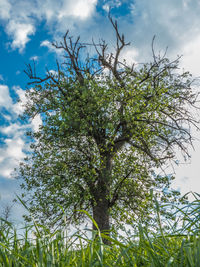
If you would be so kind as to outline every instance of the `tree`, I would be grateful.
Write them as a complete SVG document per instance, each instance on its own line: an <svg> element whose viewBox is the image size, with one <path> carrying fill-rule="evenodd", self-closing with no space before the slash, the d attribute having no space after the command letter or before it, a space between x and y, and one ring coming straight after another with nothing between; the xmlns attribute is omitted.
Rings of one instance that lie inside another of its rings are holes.
<svg viewBox="0 0 200 267"><path fill-rule="evenodd" d="M9 227L11 214L13 205L9 205L7 204L3 206L2 207L0 215L0 232L4 232L8 227ZM0 233L0 238L1 236L1 234L3 233Z"/></svg>
<svg viewBox="0 0 200 267"><path fill-rule="evenodd" d="M171 179L168 175L161 176L155 174L155 168L161 168L166 162L175 158L175 151L178 147L184 154L188 155L187 146L193 142L190 132L190 126L197 122L190 110L196 103L197 95L192 88L192 78L188 72L178 70L179 58L171 62L165 55L156 55L153 48L153 61L149 63L128 65L125 60L120 60L121 53L130 43L125 42L124 34L120 34L117 23L110 16L109 18L116 35L116 46L114 50L109 51L108 44L104 41L88 44L81 43L79 37L74 41L67 30L62 42L52 44L55 48L63 51L65 60L62 64L57 63L57 72L47 71L47 75L43 79L36 74L35 67L28 64L25 72L31 80L30 84L35 86L26 91L27 101L25 115L32 118L40 113L43 122L38 132L28 134L33 138L32 152L26 160L20 167L20 175L23 179L22 187L27 192L26 199L32 213L45 223L52 223L60 218L62 213L60 205L64 208L68 221L79 221L85 217L76 210L84 209L91 212L101 231L109 231L111 217L115 222L140 217L146 213L150 198L150 189L154 189L156 195L163 200L169 200L171 196L175 196L176 192L168 191ZM88 46L92 52L92 56L85 56Z"/></svg>

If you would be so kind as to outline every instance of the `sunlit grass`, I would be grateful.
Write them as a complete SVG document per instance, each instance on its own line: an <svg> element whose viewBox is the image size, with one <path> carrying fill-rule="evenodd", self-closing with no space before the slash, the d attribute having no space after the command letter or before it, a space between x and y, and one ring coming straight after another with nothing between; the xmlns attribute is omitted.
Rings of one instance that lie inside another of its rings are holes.
<svg viewBox="0 0 200 267"><path fill-rule="evenodd" d="M156 266L172 266L176 267L191 266L200 267L200 241L199 228L200 204L199 195L195 194L195 200L186 206L176 210L177 220L180 218L176 227L172 226L170 230L163 230L159 212L159 207L158 203L156 204L157 218L157 232L150 230L138 223L137 234L131 237L123 238L123 243L119 237L108 237L112 245L107 245L103 244L102 239L107 237L99 232L95 233L89 239L86 234L76 233L71 236L66 237L64 231L60 230L53 233L44 226L39 226L34 223L30 226L25 227L23 236L19 235L12 224L2 220L0 230L0 266L4 266L8 267L15 266L35 266L39 267L54 266L90 267L97 266L139 266ZM32 232L34 228L35 236L33 237Z"/></svg>

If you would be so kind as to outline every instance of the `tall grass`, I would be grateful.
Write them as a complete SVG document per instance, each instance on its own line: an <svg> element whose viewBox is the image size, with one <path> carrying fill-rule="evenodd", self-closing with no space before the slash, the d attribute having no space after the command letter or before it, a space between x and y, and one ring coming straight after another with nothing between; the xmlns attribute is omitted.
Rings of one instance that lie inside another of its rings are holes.
<svg viewBox="0 0 200 267"><path fill-rule="evenodd" d="M90 267L97 266L127 266L140 267L145 266L158 267L167 266L182 267L187 266L196 267L200 266L200 240L199 229L200 203L199 194L194 194L195 200L187 205L176 209L175 213L177 220L168 231L164 230L162 223L167 224L161 221L158 202L156 203L157 221L157 232L150 230L138 223L137 234L120 239L120 237L107 237L98 231L89 238L85 235L78 232L70 236L66 237L64 231L58 230L52 234L50 230L43 226L39 226L34 223L30 226L25 227L23 235L19 235L13 225L6 221L1 220L0 235L0 266L10 267L15 266L47 267L54 266ZM102 240L104 238L109 238L111 245L105 245ZM35 236L30 236L34 228Z"/></svg>

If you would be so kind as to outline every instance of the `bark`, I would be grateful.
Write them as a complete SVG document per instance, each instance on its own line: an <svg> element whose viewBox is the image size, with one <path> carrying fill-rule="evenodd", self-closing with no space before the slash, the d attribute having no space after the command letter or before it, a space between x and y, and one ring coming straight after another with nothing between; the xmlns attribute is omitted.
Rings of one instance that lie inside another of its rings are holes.
<svg viewBox="0 0 200 267"><path fill-rule="evenodd" d="M96 222L100 230L100 232L105 234L109 236L110 232L110 223L109 206L109 202L104 195L104 199L100 199L97 204L93 206L93 218ZM103 239L103 242L106 244L110 244L109 240ZM93 230L97 230L94 224L93 225Z"/></svg>
<svg viewBox="0 0 200 267"><path fill-rule="evenodd" d="M108 233L109 233L110 228L109 213L109 204L107 200L102 200L93 207L93 217L96 222L97 223L99 228L101 232ZM93 229L97 229L96 228L93 224Z"/></svg>
<svg viewBox="0 0 200 267"><path fill-rule="evenodd" d="M105 155L104 160L105 168L103 169L98 181L98 184L95 196L94 195L95 200L95 204L93 204L93 218L96 222L99 228L100 232L101 232L108 235L109 237L110 231L110 216L109 212L110 204L109 196L110 180L110 176L112 168L112 157L109 155ZM103 239L104 244L110 244L107 239ZM97 230L94 224L93 226L93 230Z"/></svg>

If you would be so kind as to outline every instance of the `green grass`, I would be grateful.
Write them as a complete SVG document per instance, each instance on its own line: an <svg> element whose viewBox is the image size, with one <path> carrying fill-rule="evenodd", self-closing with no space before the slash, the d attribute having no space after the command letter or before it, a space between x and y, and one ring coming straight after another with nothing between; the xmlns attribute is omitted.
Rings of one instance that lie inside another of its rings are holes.
<svg viewBox="0 0 200 267"><path fill-rule="evenodd" d="M178 222L171 226L170 230L164 230L160 217L158 203L156 204L157 218L157 231L152 231L138 223L136 234L131 236L123 237L123 243L119 237L110 237L111 246L103 244L102 238L106 238L98 232L90 238L83 234L77 233L72 236L66 238L62 230L57 231L52 234L50 231L43 226L39 226L34 223L33 225L25 228L23 236L18 235L13 225L5 221L1 221L0 234L0 266L10 267L13 266L33 266L38 267L63 266L82 267L105 266L127 266L140 267L145 266L158 267L167 266L182 267L187 266L196 267L200 266L200 230L199 226L200 206L199 194L195 194L196 199L188 205L178 209L175 212ZM33 229L35 229L35 238L30 238Z"/></svg>

